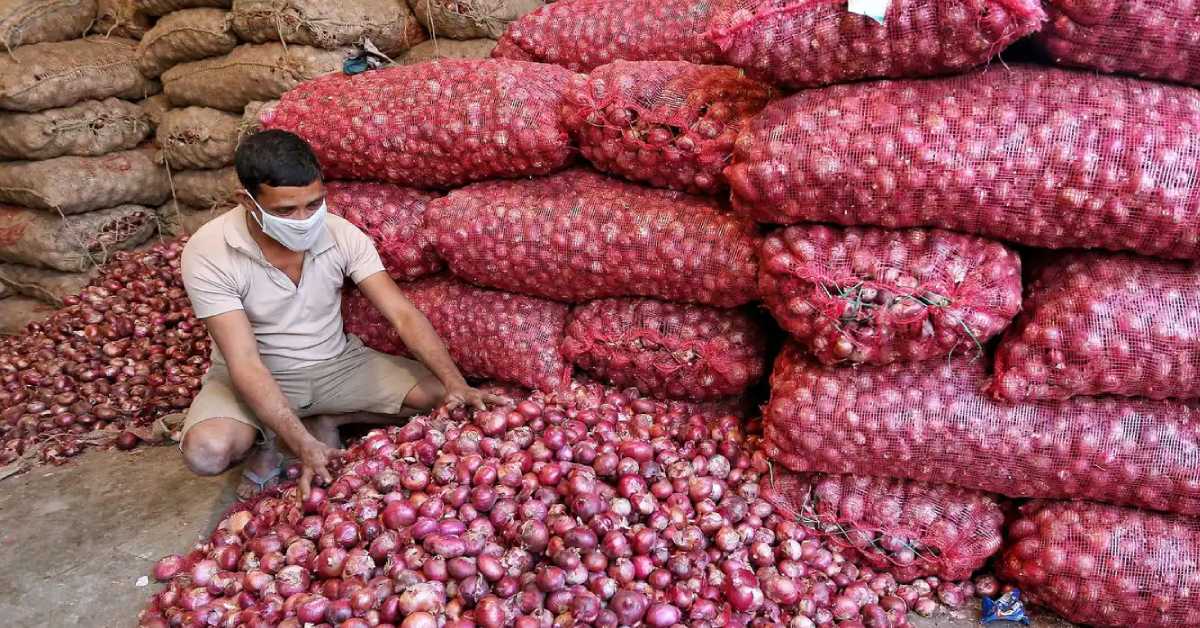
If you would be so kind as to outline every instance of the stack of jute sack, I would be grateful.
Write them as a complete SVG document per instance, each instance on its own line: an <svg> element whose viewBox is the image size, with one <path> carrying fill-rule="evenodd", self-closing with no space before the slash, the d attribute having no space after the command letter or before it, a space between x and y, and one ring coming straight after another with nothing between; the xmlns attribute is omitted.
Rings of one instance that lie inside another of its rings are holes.
<svg viewBox="0 0 1200 628"><path fill-rule="evenodd" d="M170 233L189 233L228 208L237 185L232 163L240 137L255 130L259 110L302 81L343 68L343 64L367 47L389 57L398 56L426 37L404 0L354 0L339 2L305 0L134 0L138 12L155 20L137 48L137 67L146 77L161 80L164 92L156 104L158 160L170 171L173 197L159 210Z"/></svg>
<svg viewBox="0 0 1200 628"><path fill-rule="evenodd" d="M0 39L7 50L0 58L0 211L0 281L17 296L4 300L0 318L23 323L39 308L23 299L36 299L55 304L87 283L91 271L116 251L140 245L157 230L155 207L170 195L165 173L153 161L153 150L147 143L152 126L138 102L160 90L158 83L143 76L136 67L137 40L96 33L101 26L96 0L5 0L0 3ZM104 22L104 32L136 34L123 24Z"/></svg>
<svg viewBox="0 0 1200 628"><path fill-rule="evenodd" d="M461 59L484 58L489 56L509 24L546 4L541 0L408 0L409 5L429 35L429 40L416 46L397 60L404 65L440 59Z"/></svg>

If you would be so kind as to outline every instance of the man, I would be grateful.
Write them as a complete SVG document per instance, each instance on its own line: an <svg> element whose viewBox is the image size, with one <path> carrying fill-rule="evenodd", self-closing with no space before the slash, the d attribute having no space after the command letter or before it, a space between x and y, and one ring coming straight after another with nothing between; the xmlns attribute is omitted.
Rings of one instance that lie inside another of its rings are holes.
<svg viewBox="0 0 1200 628"><path fill-rule="evenodd" d="M278 477L281 461L276 438L301 462L300 492L307 496L314 477L330 482L329 462L339 453L338 426L353 422L383 424L443 403L484 408L484 404L504 400L468 386L427 319L409 302L386 272L370 238L343 218L327 214L325 191L316 157L304 141L291 133L273 130L247 137L237 149L235 164L240 183L239 206L203 226L189 240L182 257L183 280L197 317L205 321L214 343L212 365L181 429L181 449L188 468L201 475L218 474L248 455L239 494L246 497ZM347 278L387 317L418 362L374 352L342 329L341 290Z"/></svg>

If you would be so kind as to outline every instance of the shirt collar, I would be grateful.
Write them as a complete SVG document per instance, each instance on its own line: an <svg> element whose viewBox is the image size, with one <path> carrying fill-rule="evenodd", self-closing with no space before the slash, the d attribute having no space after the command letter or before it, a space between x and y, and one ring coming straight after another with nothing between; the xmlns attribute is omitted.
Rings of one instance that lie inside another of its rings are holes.
<svg viewBox="0 0 1200 628"><path fill-rule="evenodd" d="M250 235L246 220L254 218L249 217L244 207L239 204L235 209L228 213L223 228L225 242L233 248L259 261L266 262L259 246ZM335 244L329 229L328 221L327 219L314 246L307 252L314 257L332 248Z"/></svg>

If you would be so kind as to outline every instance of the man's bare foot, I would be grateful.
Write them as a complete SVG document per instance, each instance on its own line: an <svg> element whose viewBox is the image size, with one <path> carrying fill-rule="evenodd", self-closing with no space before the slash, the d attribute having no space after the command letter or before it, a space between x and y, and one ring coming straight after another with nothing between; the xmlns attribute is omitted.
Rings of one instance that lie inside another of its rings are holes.
<svg viewBox="0 0 1200 628"><path fill-rule="evenodd" d="M278 482L282 470L281 466L283 456L273 441L268 442L255 448L253 452L246 458L242 468L242 478L236 490L237 496L241 499L250 499Z"/></svg>

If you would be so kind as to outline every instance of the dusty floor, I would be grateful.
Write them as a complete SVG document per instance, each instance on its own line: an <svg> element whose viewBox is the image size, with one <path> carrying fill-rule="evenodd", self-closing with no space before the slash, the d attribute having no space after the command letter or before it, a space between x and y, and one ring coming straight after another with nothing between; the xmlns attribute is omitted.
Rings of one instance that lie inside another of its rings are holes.
<svg viewBox="0 0 1200 628"><path fill-rule="evenodd" d="M217 517L234 501L233 492L236 476L231 473L215 478L197 478L184 469L174 448L160 447L127 452L90 452L66 467L40 467L27 474L0 482L0 625L7 627L130 627L156 585L141 579L161 555L185 551L217 523ZM964 628L978 625L978 610L973 608L959 617L914 618L917 628ZM1033 625L1043 628L1063 628L1068 625L1053 621L1038 621Z"/></svg>

